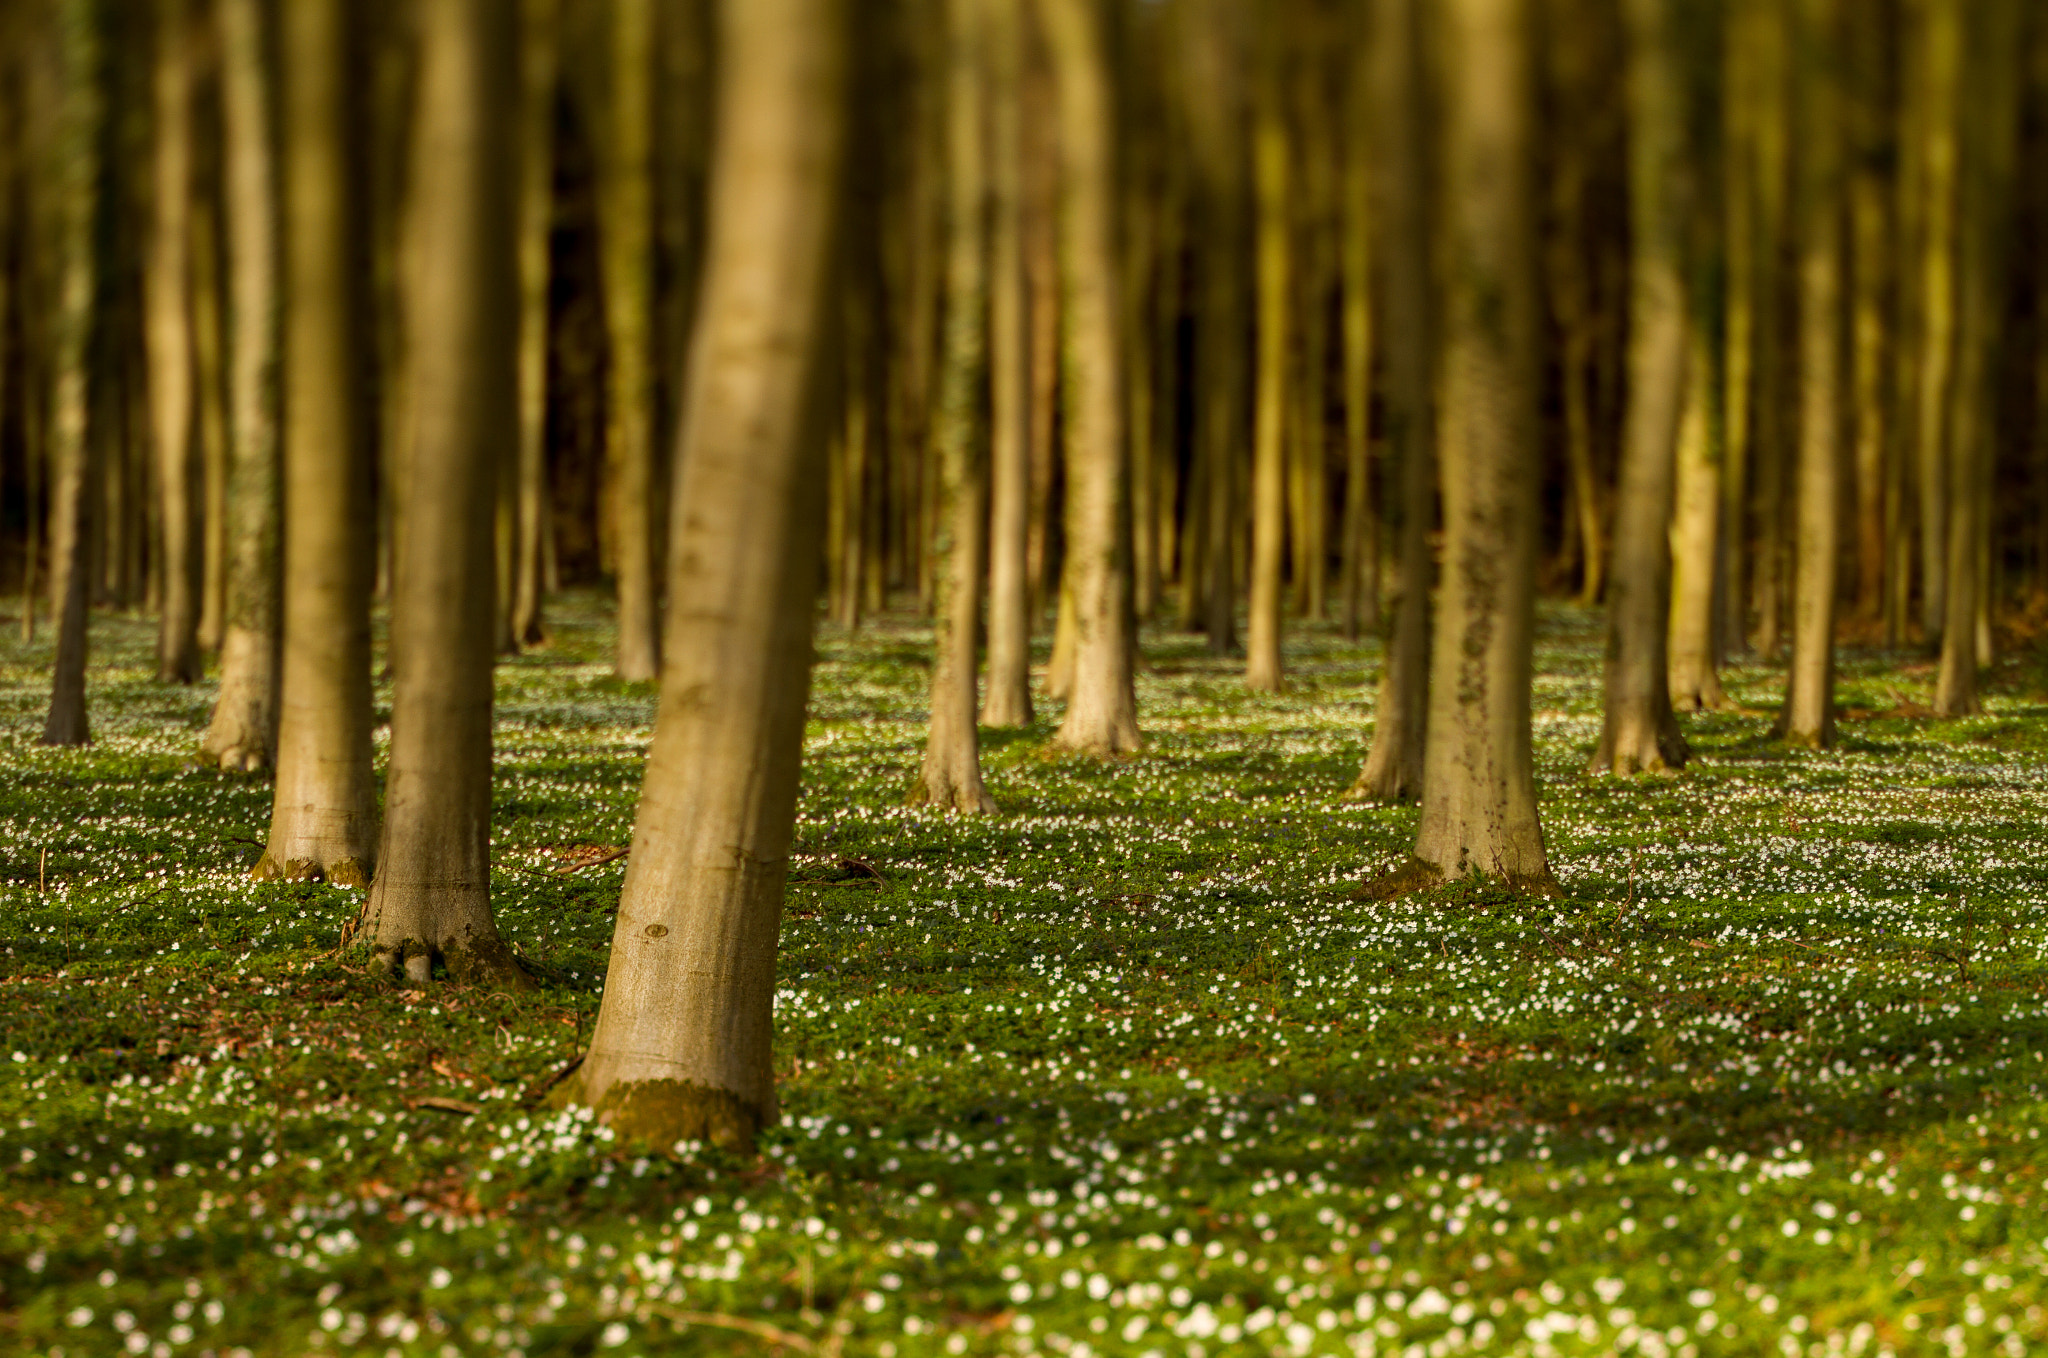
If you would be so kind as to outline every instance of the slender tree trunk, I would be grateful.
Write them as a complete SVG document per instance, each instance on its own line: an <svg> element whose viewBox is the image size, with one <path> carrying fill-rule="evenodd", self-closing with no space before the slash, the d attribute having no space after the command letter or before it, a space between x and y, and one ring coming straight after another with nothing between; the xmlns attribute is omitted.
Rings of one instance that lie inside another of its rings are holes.
<svg viewBox="0 0 2048 1358"><path fill-rule="evenodd" d="M947 287L935 435L940 480L935 587L934 650L927 743L911 802L978 814L997 809L984 786L979 764L976 687L982 578L986 542L986 469L981 416L987 369L988 296L986 262L989 196L985 170L987 142L984 102L987 0L947 0L947 152L948 158Z"/></svg>
<svg viewBox="0 0 2048 1358"><path fill-rule="evenodd" d="M1716 616L1721 530L1719 519L1724 483L1714 427L1712 336L1696 314L1688 333L1688 376L1677 447L1677 473L1670 541L1673 569L1668 676L1669 701L1678 711L1727 710L1734 706L1723 690L1717 673Z"/></svg>
<svg viewBox="0 0 2048 1358"><path fill-rule="evenodd" d="M1868 153L1859 156L1850 187L1852 298L1852 368L1857 611L1864 619L1877 620L1883 608L1886 555L1884 504L1890 436L1890 359L1893 343L1888 311L1888 273L1893 256L1882 180Z"/></svg>
<svg viewBox="0 0 2048 1358"><path fill-rule="evenodd" d="M1963 36L1962 0L1927 0L1914 8L1919 21L1909 47L1914 59L1912 109L1906 154L1919 190L1919 242L1910 285L1916 293L1918 357L1912 430L1921 528L1921 623L1924 642L1939 648L1944 636L1949 581L1947 532L1952 520L1949 501L1951 449L1948 442L1951 387L1956 346L1956 262L1960 95Z"/></svg>
<svg viewBox="0 0 2048 1358"><path fill-rule="evenodd" d="M1027 567L1032 625L1037 630L1058 593L1054 484L1058 461L1059 361L1061 324L1057 216L1057 148L1052 122L1050 81L1040 60L1026 65L1021 90L1025 102L1022 179L1022 247L1024 259L1029 353L1026 427L1029 444L1030 514L1027 541ZM1065 695L1053 692L1048 680L1048 696L1059 698Z"/></svg>
<svg viewBox="0 0 2048 1358"><path fill-rule="evenodd" d="M457 979L530 986L496 931L489 900L492 763L492 669L498 619L494 570L495 464L518 435L517 161L518 13L498 0L419 0L421 51L407 277L412 431L404 447L406 527L394 566L391 627L401 662L393 686L389 790L376 876L366 904L369 937L384 966L414 984L428 983L437 956Z"/></svg>
<svg viewBox="0 0 2048 1358"><path fill-rule="evenodd" d="M1023 0L989 0L991 213L989 304L990 423L991 487L987 679L980 721L992 727L1020 727L1032 721L1029 672L1032 607L1029 552L1031 485L1029 409L1030 353L1022 216L1022 89Z"/></svg>
<svg viewBox="0 0 2048 1358"><path fill-rule="evenodd" d="M272 143L273 103L262 0L219 0L229 351L227 355L226 597L220 688L201 752L225 770L253 770L270 766L275 754L278 724L280 502L279 498L277 217L276 162Z"/></svg>
<svg viewBox="0 0 2048 1358"><path fill-rule="evenodd" d="M38 179L48 195L45 225L52 293L44 331L49 350L45 460L50 470L51 609L57 630L51 701L41 742L50 745L83 745L90 741L84 682L89 600L93 574L94 460L88 421L88 364L98 268L95 247L102 110L95 12L90 0L59 0L48 10L50 59L32 95L31 107L39 114Z"/></svg>
<svg viewBox="0 0 2048 1358"><path fill-rule="evenodd" d="M199 677L201 665L197 636L201 558L193 432L193 367L191 293L192 103L191 21L188 0L167 0L158 7L153 95L154 128L149 260L145 275L150 421L163 535L163 599L158 638L158 679L171 683L189 684Z"/></svg>
<svg viewBox="0 0 2048 1358"><path fill-rule="evenodd" d="M342 0L294 0L280 8L282 68L292 74L281 95L285 317L283 339L283 628L276 788L268 845L254 872L258 877L321 878L343 885L367 885L373 871L377 816L372 768L369 600L374 539L363 354L369 335L362 260L366 245L355 102L358 80L352 40L355 27Z"/></svg>
<svg viewBox="0 0 2048 1358"><path fill-rule="evenodd" d="M1799 161L1796 212L1799 301L1800 426L1793 632L1786 701L1777 725L1789 744L1819 749L1834 744L1834 632L1840 569L1842 448L1840 367L1842 348L1843 157L1840 78L1840 14L1835 0L1797 0L1800 47L1808 58L1798 105Z"/></svg>
<svg viewBox="0 0 2048 1358"><path fill-rule="evenodd" d="M654 446L651 353L653 326L652 170L654 22L653 0L607 0L611 7L610 123L599 151L601 257L609 347L607 434L617 552L618 635L614 669L620 678L637 681L654 678L660 663L657 586L660 552L655 538L655 493L659 483Z"/></svg>
<svg viewBox="0 0 2048 1358"><path fill-rule="evenodd" d="M627 1137L665 1148L686 1137L746 1148L775 1115L772 1036L776 943L794 817L808 679L816 560L804 549L822 526L825 423L818 396L831 363L826 348L844 85L846 18L842 0L723 0L709 244L684 409L671 570L670 653L600 1013L587 1059L564 1091Z"/></svg>
<svg viewBox="0 0 2048 1358"><path fill-rule="evenodd" d="M1756 625L1755 648L1765 660L1774 662L1782 658L1786 552L1786 484L1793 459L1789 396L1792 364L1786 354L1788 291L1786 267L1788 171L1792 143L1790 105L1792 36L1786 21L1787 6L1776 0L1757 0L1755 40L1745 54L1756 70L1756 262L1755 401L1752 472L1757 492L1754 584Z"/></svg>
<svg viewBox="0 0 2048 1358"><path fill-rule="evenodd" d="M194 194L192 244L193 371L196 391L201 533L200 598L197 643L203 652L216 653L223 643L226 622L228 534L226 516L228 465L225 400L223 288L222 267L223 243L217 180L212 177L204 190Z"/></svg>
<svg viewBox="0 0 2048 1358"><path fill-rule="evenodd" d="M1071 580L1075 631L1073 684L1056 743L1101 756L1134 751L1139 745L1134 684L1136 643L1131 580L1131 532L1119 330L1121 299L1115 238L1114 94L1102 18L1086 0L1042 0L1041 13L1053 65L1061 165L1060 223L1068 453L1066 577Z"/></svg>
<svg viewBox="0 0 2048 1358"><path fill-rule="evenodd" d="M1278 692L1282 685L1281 632L1283 562L1286 534L1287 430L1291 240L1289 148L1280 87L1279 53L1269 50L1260 53L1262 65L1254 105L1253 155L1256 214L1256 385L1254 403L1252 542L1245 683L1253 691ZM1269 49L1279 40L1268 33L1260 44Z"/></svg>
<svg viewBox="0 0 2048 1358"><path fill-rule="evenodd" d="M1667 651L1672 563L1669 537L1680 421L1686 395L1689 310L1685 284L1684 218L1686 202L1684 137L1688 113L1672 0L1626 0L1631 259L1629 313L1628 392L1608 604L1608 638L1603 731L1591 768L1623 775L1681 768L1689 753L1673 712Z"/></svg>
<svg viewBox="0 0 2048 1358"><path fill-rule="evenodd" d="M1723 440L1720 514L1722 574L1717 625L1724 650L1746 649L1748 642L1747 549L1746 520L1757 358L1759 257L1757 71L1752 53L1756 45L1761 0L1739 0L1732 10L1722 64L1723 103L1721 180L1725 278L1722 321L1721 391Z"/></svg>
<svg viewBox="0 0 2048 1358"><path fill-rule="evenodd" d="M1488 877L1536 894L1558 894L1547 862L1536 802L1530 725L1537 523L1536 286L1528 141L1532 117L1526 0L1442 0L1435 14L1446 42L1444 110L1445 246L1442 448L1446 572L1431 667L1429 745L1414 859L1378 885L1384 894L1466 876Z"/></svg>
<svg viewBox="0 0 2048 1358"><path fill-rule="evenodd" d="M1372 12L1374 215L1383 248L1377 251L1385 332L1402 340L1388 345L1383 406L1387 448L1400 482L1393 633L1382 666L1372 743L1362 769L1344 800L1385 803L1422 797L1430 706L1429 698L1431 557L1429 535L1435 515L1434 421L1430 289L1431 262L1423 147L1427 119L1422 82L1421 13L1417 0L1374 0Z"/></svg>
<svg viewBox="0 0 2048 1358"><path fill-rule="evenodd" d="M1375 332L1372 321L1372 163L1368 148L1370 68L1366 45L1360 44L1343 104L1347 124L1339 143L1343 149L1340 247L1345 480L1342 540L1342 630L1347 642L1378 630L1380 621L1379 516L1374 490L1371 450L1371 414Z"/></svg>
<svg viewBox="0 0 2048 1358"><path fill-rule="evenodd" d="M555 117L559 82L559 0L521 0L522 35L518 226L518 249L520 297L518 370L519 418L516 463L516 538L510 624L514 641L525 647L546 641L542 555L549 507L546 456L547 357L549 333L550 233L552 227Z"/></svg>

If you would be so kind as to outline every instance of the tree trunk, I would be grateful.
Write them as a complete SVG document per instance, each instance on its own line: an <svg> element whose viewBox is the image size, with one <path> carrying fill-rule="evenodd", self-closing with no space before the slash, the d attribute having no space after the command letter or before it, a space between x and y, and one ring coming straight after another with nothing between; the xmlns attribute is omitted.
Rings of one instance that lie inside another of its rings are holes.
<svg viewBox="0 0 2048 1358"><path fill-rule="evenodd" d="M1387 892L1470 876L1490 877L1524 892L1559 894L1547 863L1536 802L1530 724L1537 512L1536 281L1528 168L1531 106L1525 0L1444 0L1435 11L1446 42L1444 110L1445 246L1442 436L1445 576L1431 668L1429 743L1414 859L1380 886Z"/></svg>
<svg viewBox="0 0 2048 1358"><path fill-rule="evenodd" d="M1748 607L1746 518L1757 356L1759 226L1757 64L1751 57L1758 41L1759 0L1740 0L1731 13L1722 66L1722 231L1725 266L1721 361L1722 441L1720 508L1722 573L1717 626L1725 650L1746 649Z"/></svg>
<svg viewBox="0 0 2048 1358"><path fill-rule="evenodd" d="M1286 533L1287 447L1291 230L1288 139L1279 86L1278 53L1267 49L1259 55L1262 64L1254 106L1253 156L1256 215L1256 383L1254 413L1252 536L1245 683L1253 691L1278 692L1282 685L1281 633L1282 579ZM1268 33L1260 44L1270 50L1279 40Z"/></svg>
<svg viewBox="0 0 2048 1358"><path fill-rule="evenodd" d="M1423 148L1427 118L1423 91L1422 18L1417 0L1375 0L1372 11L1374 218L1383 247L1377 253L1385 333L1402 339L1387 346L1383 408L1387 450L1400 481L1393 633L1382 665L1372 743L1359 776L1343 799L1387 803L1422 797L1430 705L1428 695L1431 640L1431 559L1429 536L1435 514L1434 421L1430 287L1431 259Z"/></svg>
<svg viewBox="0 0 2048 1358"><path fill-rule="evenodd" d="M99 263L95 249L102 108L94 11L90 0L60 0L49 11L51 60L38 66L39 81L29 106L41 116L37 178L50 196L44 217L51 288L46 328L48 387L44 458L50 472L49 534L52 613L57 629L51 701L41 742L50 745L82 745L90 742L84 683L87 652L88 605L93 573L94 461L88 421L88 366Z"/></svg>
<svg viewBox="0 0 2048 1358"><path fill-rule="evenodd" d="M1371 451L1371 416L1374 331L1372 313L1372 164L1367 145L1370 81L1369 48L1361 43L1349 74L1350 84L1343 101L1347 125L1339 142L1343 148L1340 250L1345 479L1342 538L1342 634L1348 642L1378 630L1380 621L1379 516L1374 490Z"/></svg>
<svg viewBox="0 0 2048 1358"><path fill-rule="evenodd" d="M1667 689L1671 705L1680 711L1727 710L1735 707L1723 690L1717 673L1716 618L1721 529L1719 520L1724 483L1713 423L1713 362L1709 329L1696 314L1688 335L1688 375L1677 448L1677 470L1670 547L1673 566Z"/></svg>
<svg viewBox="0 0 2048 1358"><path fill-rule="evenodd" d="M1785 343L1788 314L1786 273L1788 168L1792 143L1790 105L1792 36L1786 25L1786 6L1777 0L1755 0L1755 36L1745 55L1756 71L1755 373L1756 377L1752 471L1757 493L1756 551L1753 574L1756 618L1755 647L1765 661L1777 662L1782 656L1786 553L1785 492L1791 462L1790 369Z"/></svg>
<svg viewBox="0 0 2048 1358"><path fill-rule="evenodd" d="M1071 578L1075 632L1073 685L1055 743L1102 756L1135 751L1139 744L1134 692L1135 628L1132 608L1131 533L1119 331L1121 300L1115 238L1114 93L1101 18L1086 0L1042 0L1042 16L1053 68L1061 171L1060 226L1067 433L1066 577Z"/></svg>
<svg viewBox="0 0 2048 1358"><path fill-rule="evenodd" d="M1622 775L1681 768L1689 753L1673 712L1667 651L1672 564L1669 538L1679 427L1686 395L1689 310L1685 282L1685 137L1688 109L1672 0L1625 0L1631 258L1629 309L1628 392L1608 596L1608 632L1603 730L1590 768Z"/></svg>
<svg viewBox="0 0 2048 1358"><path fill-rule="evenodd" d="M393 646L403 658L394 678L387 804L376 875L366 906L369 937L383 965L415 985L429 982L436 957L460 980L531 985L495 929L489 899L492 766L492 670L498 619L494 565L495 463L518 436L518 265L516 231L518 13L498 0L420 0L421 45L407 286L412 430L404 445L406 527L394 565L391 617Z"/></svg>
<svg viewBox="0 0 2048 1358"><path fill-rule="evenodd" d="M1032 720L1029 671L1032 610L1029 552L1031 489L1029 409L1030 355L1022 216L1022 0L989 0L991 214L989 304L990 427L991 484L987 679L980 721L992 727L1025 726Z"/></svg>
<svg viewBox="0 0 2048 1358"><path fill-rule="evenodd" d="M197 459L200 467L200 611L195 635L202 652L217 653L224 640L227 599L227 534L226 511L228 468L225 400L223 290L222 267L223 243L217 180L209 174L209 183L194 195L192 241L192 306L193 370L196 392Z"/></svg>
<svg viewBox="0 0 2048 1358"><path fill-rule="evenodd" d="M153 96L154 125L149 257L145 278L149 412L163 535L163 598L159 624L157 664L159 681L186 684L198 679L201 667L197 638L200 576L199 520L193 438L193 370L190 285L192 168L192 86L190 16L187 0L168 0L158 8Z"/></svg>
<svg viewBox="0 0 2048 1358"><path fill-rule="evenodd" d="M227 360L226 598L220 688L201 752L225 770L268 768L275 755L278 721L280 504L279 500L277 214L275 157L271 138L274 115L262 0L219 0L229 350Z"/></svg>
<svg viewBox="0 0 2048 1358"><path fill-rule="evenodd" d="M606 461L610 464L619 624L614 668L619 678L636 681L656 677L661 656L657 594L660 546L655 540L655 495L659 482L653 438L653 390L651 360L654 306L652 175L654 20L653 0L607 0L612 5L609 126L599 148L601 261L609 348Z"/></svg>
<svg viewBox="0 0 2048 1358"><path fill-rule="evenodd" d="M948 170L947 277L938 407L934 430L940 480L935 586L934 647L927 744L911 801L951 811L982 813L997 809L984 786L979 764L976 690L982 575L986 544L986 468L980 417L987 370L988 305L986 260L989 196L985 172L987 141L984 103L987 0L947 0L947 136Z"/></svg>
<svg viewBox="0 0 2048 1358"><path fill-rule="evenodd" d="M518 252L520 296L518 369L519 419L515 473L516 521L511 611L512 638L520 646L540 645L547 638L544 617L543 541L549 509L546 456L547 357L549 333L550 238L553 206L554 142L559 62L559 0L521 0L522 33L518 225Z"/></svg>
<svg viewBox="0 0 2048 1358"><path fill-rule="evenodd" d="M1835 0L1798 0L1797 21L1807 62L1798 100L1799 160L1796 212L1798 257L1800 414L1793 632L1786 701L1777 728L1788 744L1818 749L1834 744L1834 630L1840 566L1842 448L1840 370L1842 343L1843 154L1840 97L1840 19Z"/></svg>
<svg viewBox="0 0 2048 1358"><path fill-rule="evenodd" d="M1929 0L1916 7L1918 23L1909 47L1913 62L1905 154L1908 174L1916 181L1919 224L1917 256L1909 263L1916 306L1918 363L1914 384L1913 439L1920 521L1921 623L1924 642L1938 648L1943 642L1947 610L1950 463L1949 418L1956 341L1956 243L1963 30L1962 0Z"/></svg>
<svg viewBox="0 0 2048 1358"><path fill-rule="evenodd" d="M284 283L283 442L284 583L278 769L268 845L254 872L258 877L319 878L346 885L368 885L374 865L376 809L373 775L369 605L374 545L364 353L369 337L362 260L366 245L355 100L359 84L351 39L356 28L342 0L295 0L280 8L282 68L292 74L282 90Z"/></svg>
<svg viewBox="0 0 2048 1358"><path fill-rule="evenodd" d="M663 1148L693 1138L745 1148L776 1113L771 1044L777 931L795 815L817 562L809 549L822 525L825 424L819 395L831 362L827 353L847 20L841 0L724 0L708 251L685 402L670 581L670 651L601 1008L587 1059L564 1091L628 1138Z"/></svg>

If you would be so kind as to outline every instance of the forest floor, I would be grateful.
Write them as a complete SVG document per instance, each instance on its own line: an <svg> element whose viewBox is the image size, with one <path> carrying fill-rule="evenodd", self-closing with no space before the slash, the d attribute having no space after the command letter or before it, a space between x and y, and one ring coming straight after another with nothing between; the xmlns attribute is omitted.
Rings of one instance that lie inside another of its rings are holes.
<svg viewBox="0 0 2048 1358"><path fill-rule="evenodd" d="M654 694L609 678L604 617L587 598L556 613L554 644L500 668L495 896L502 931L547 982L533 995L393 990L337 942L360 893L248 880L268 816L268 785L193 763L211 692L155 685L146 623L107 616L95 625L90 749L40 748L48 646L0 645L0 1351L82 1355L961 1353L1150 1354L1997 1354L2048 1345L2048 964L2048 711L2025 664L2000 669L1983 718L1928 720L1931 667L1916 655L1845 652L1841 749L1790 754L1767 735L1781 674L1744 664L1727 676L1746 712L1686 719L1698 756L1682 776L1618 782L1581 773L1599 727L1598 617L1545 609L1535 724L1544 820L1565 901L1532 902L1465 887L1380 905L1352 890L1404 854L1415 813L1339 803L1361 757L1377 649L1297 636L1285 695L1253 696L1192 637L1147 635L1142 756L1105 766L1049 750L1050 724L983 735L998 818L953 819L902 805L920 749L928 635L901 621L822 637L775 1017L783 1118L752 1163L699 1147L645 1159L539 1099L594 1017Z"/></svg>

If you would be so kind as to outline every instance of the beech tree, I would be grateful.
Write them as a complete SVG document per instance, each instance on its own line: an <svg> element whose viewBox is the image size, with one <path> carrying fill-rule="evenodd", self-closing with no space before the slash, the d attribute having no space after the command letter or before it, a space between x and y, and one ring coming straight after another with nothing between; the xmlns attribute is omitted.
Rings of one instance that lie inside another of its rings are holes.
<svg viewBox="0 0 2048 1358"><path fill-rule="evenodd" d="M1282 684L1281 627L1283 570L1287 520L1286 414L1291 360L1288 325L1292 259L1288 138L1281 106L1279 37L1263 23L1257 48L1252 143L1255 230L1256 320L1251 546L1245 683L1252 691L1278 691Z"/></svg>
<svg viewBox="0 0 2048 1358"><path fill-rule="evenodd" d="M619 1133L662 1147L690 1138L747 1148L776 1111L771 1042L776 940L791 841L808 678L827 425L819 396L830 367L831 284L846 92L848 16L842 0L723 0L706 284L695 324L679 454L668 614L669 653L602 1003L588 1054L562 1096L590 1106Z"/></svg>
<svg viewBox="0 0 2048 1358"><path fill-rule="evenodd" d="M147 385L162 534L162 603L158 618L158 678L165 682L187 684L199 677L200 549L201 507L197 502L192 276L193 130L192 14L189 0L165 0L157 6L154 78L152 181L149 256L144 279L148 362Z"/></svg>
<svg viewBox="0 0 2048 1358"><path fill-rule="evenodd" d="M363 352L369 336L363 282L363 230L355 30L343 0L295 0L279 8L282 67L291 73L281 93L285 317L283 337L283 613L276 785L268 843L254 871L258 877L320 878L344 885L368 886L374 865L377 824L371 741L370 618L372 508Z"/></svg>
<svg viewBox="0 0 2048 1358"><path fill-rule="evenodd" d="M1536 298L1529 157L1531 98L1526 0L1445 0L1435 15L1443 43L1442 159L1445 208L1441 436L1445 573L1431 659L1429 735L1420 819L1412 860L1377 884L1382 894L1472 875L1491 878L1532 894L1557 894L1545 852L1535 793L1530 727L1536 529Z"/></svg>

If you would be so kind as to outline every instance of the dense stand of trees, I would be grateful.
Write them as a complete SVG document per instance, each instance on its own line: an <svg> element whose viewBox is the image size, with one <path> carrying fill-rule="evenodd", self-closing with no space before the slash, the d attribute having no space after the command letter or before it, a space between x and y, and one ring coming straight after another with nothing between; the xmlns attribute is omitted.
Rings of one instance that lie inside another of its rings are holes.
<svg viewBox="0 0 2048 1358"><path fill-rule="evenodd" d="M1778 734L1795 746L1833 742L1836 649L1863 640L1938 654L1937 712L1971 713L2001 622L2048 591L2048 270L2025 244L2048 232L2048 194L2019 172L2048 147L2048 14L2007 0L887 0L852 13L842 0L151 0L0 0L0 565L27 637L55 628L48 743L90 739L86 624L94 607L153 612L162 681L221 680L202 755L226 771L275 774L274 818L257 873L367 885L364 936L395 975L526 983L488 905L491 659L547 640L547 596L571 584L615 589L619 677L659 681L660 704L602 1016L572 1096L641 1133L746 1140L773 1110L768 1021L812 630L902 608L933 622L929 740L911 800L992 814L976 734L1058 704L1057 745L1104 757L1140 748L1139 624L1197 631L1259 691L1284 687L1288 630L1323 623L1383 639L1375 734L1349 798L1420 804L1415 856L1373 885L1391 893L1470 873L1553 892L1533 785L1528 697L1538 591L1605 605L1609 642L1597 770L1630 776L1684 765L1682 713L1730 706L1717 671L1740 652L1787 663ZM390 615L391 755L382 809L373 776L372 609Z"/></svg>

